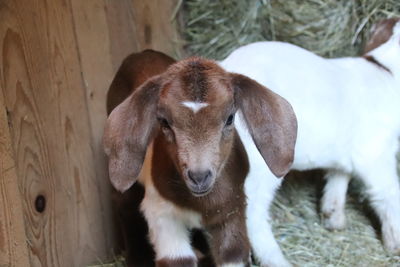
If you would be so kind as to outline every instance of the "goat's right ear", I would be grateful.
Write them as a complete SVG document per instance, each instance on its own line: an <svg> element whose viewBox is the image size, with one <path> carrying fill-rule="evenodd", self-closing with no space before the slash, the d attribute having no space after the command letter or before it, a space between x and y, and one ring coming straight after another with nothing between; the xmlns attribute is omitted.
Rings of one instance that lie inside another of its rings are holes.
<svg viewBox="0 0 400 267"><path fill-rule="evenodd" d="M263 86L257 82L243 75L231 73L231 78L235 93L235 101L242 113L250 133L259 151L270 169L275 176L281 177L287 174L294 160L294 152L297 133L297 120L294 112L290 104L282 97Z"/></svg>
<svg viewBox="0 0 400 267"><path fill-rule="evenodd" d="M132 94L113 110L107 119L105 129L103 140L104 149L109 158L109 174L111 182L116 189L123 192L130 188L136 180L141 170L148 144L150 143L157 125L156 118L156 111L161 83L161 76L155 76L136 89Z"/></svg>

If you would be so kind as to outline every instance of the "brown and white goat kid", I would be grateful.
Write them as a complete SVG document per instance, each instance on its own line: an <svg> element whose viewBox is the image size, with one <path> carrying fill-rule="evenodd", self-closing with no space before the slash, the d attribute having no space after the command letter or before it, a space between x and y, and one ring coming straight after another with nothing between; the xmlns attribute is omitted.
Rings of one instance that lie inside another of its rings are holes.
<svg viewBox="0 0 400 267"><path fill-rule="evenodd" d="M209 60L194 57L173 64L163 73L148 80L112 111L107 121L104 138L105 150L109 157L109 171L111 181L115 188L122 192L128 189L138 180L145 188L145 195L141 208L149 226L150 240L156 252L156 266L197 266L197 260L190 244L189 228L203 228L208 234L208 239L213 257L217 266L245 266L249 264L250 246L247 235L246 218L246 197L244 191L244 184L248 171L248 157L233 124L236 111L240 110L253 139L265 161L275 175L280 177L286 174L292 163L297 130L297 122L291 106L286 100L245 76L226 72L214 62ZM114 80L130 80L129 72L120 68Z"/></svg>

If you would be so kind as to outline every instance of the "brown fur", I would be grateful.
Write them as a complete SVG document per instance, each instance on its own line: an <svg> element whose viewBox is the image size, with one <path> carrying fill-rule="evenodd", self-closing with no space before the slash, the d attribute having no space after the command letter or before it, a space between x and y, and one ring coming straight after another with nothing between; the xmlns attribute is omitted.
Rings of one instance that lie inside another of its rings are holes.
<svg viewBox="0 0 400 267"><path fill-rule="evenodd" d="M162 53L148 49L140 53L134 53L125 58L110 86L107 96L107 114L110 114L113 109L122 102L138 87L151 77L163 73L169 66L175 62L174 59Z"/></svg>
<svg viewBox="0 0 400 267"><path fill-rule="evenodd" d="M399 18L390 18L392 19L387 19L380 21L372 27L372 32L371 36L369 40L366 44L364 50L364 55L388 41L391 36L392 36L393 32L393 28L396 23L400 20Z"/></svg>
<svg viewBox="0 0 400 267"><path fill-rule="evenodd" d="M196 211L203 215L203 222L207 231L210 235L209 241L214 259L217 265L230 262L247 262L250 254L250 245L246 234L244 180L248 172L248 162L247 155L241 142L234 129L221 129L220 126L234 109L232 88L227 87L227 81L223 77L224 72L211 61L204 65L204 60L194 58L188 62L189 67L176 65L172 68L173 72L178 72L181 79L172 79L167 81L168 86L161 89L159 107L163 110L163 114L171 121L172 133L159 132L153 143L152 176L155 187L163 197L180 207ZM207 195L200 197L195 197L185 184L183 172L192 164L187 161L182 162L176 155L180 154L181 158L186 159L181 153L186 153L193 157L193 153L205 154L209 143L214 144L220 148L219 156L211 154L209 160L217 165L218 173L211 191ZM195 114L180 103L184 101L202 101L210 104L210 107L205 108ZM175 143L187 143L192 141L194 143L188 146L189 151L176 151ZM194 144L203 145L199 151L193 151ZM174 135L175 140L168 138L168 134ZM174 77L169 72L166 77ZM229 91L222 90L223 86ZM217 136L219 140L212 140ZM221 130L223 136L219 137Z"/></svg>
<svg viewBox="0 0 400 267"><path fill-rule="evenodd" d="M200 213L207 231L210 235L209 241L217 264L237 262L248 262L250 248L246 233L244 183L248 170L248 161L246 153L233 125L226 125L227 118L237 110L241 110L257 147L274 174L282 177L288 170L293 160L297 126L296 118L290 105L282 98L256 82L242 75L227 73L212 61L194 57L174 64L163 73L148 80L114 110L108 119L104 137L105 148L109 158L110 179L118 190L125 191L134 183L141 169L148 144L153 141L152 178L155 186L161 195L177 205ZM191 183L189 171L210 170L211 175L199 185ZM205 101L208 105L196 113L182 105L182 101Z"/></svg>
<svg viewBox="0 0 400 267"><path fill-rule="evenodd" d="M390 18L392 19L387 19L380 21L374 25L371 30L371 35L369 40L365 45L363 58L371 63L384 70L391 73L390 69L378 61L372 56L367 54L374 49L387 42L393 34L393 28L400 19L398 18Z"/></svg>
<svg viewBox="0 0 400 267"><path fill-rule="evenodd" d="M196 260L192 258L179 258L177 259L161 259L157 261L157 267L178 267L176 266L183 267L197 267Z"/></svg>
<svg viewBox="0 0 400 267"><path fill-rule="evenodd" d="M363 57L363 58L373 64L374 64L380 68L381 68L386 71L390 73L391 73L391 70L382 64L378 61L372 56L368 55L364 56Z"/></svg>
<svg viewBox="0 0 400 267"><path fill-rule="evenodd" d="M180 207L196 211L203 215L203 221L206 231L209 233L211 250L217 265L229 262L247 262L250 251L250 245L246 234L245 213L245 208L244 181L249 169L247 155L241 142L236 133L234 133L234 150L230 151L227 162L210 193L201 197L196 197L192 195L182 180L179 173L175 167L169 154L166 150L165 140L160 134L155 140L153 145L154 153L153 159L152 176L154 184L163 197Z"/></svg>

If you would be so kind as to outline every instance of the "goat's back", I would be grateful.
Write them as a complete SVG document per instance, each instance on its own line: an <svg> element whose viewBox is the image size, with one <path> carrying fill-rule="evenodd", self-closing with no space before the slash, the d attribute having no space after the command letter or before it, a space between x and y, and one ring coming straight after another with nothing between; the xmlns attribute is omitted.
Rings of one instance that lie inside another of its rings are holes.
<svg viewBox="0 0 400 267"><path fill-rule="evenodd" d="M122 63L109 89L107 96L107 114L110 114L112 110L131 94L134 90L151 77L162 73L172 64L176 61L174 59L160 52L148 49L142 52L129 55Z"/></svg>

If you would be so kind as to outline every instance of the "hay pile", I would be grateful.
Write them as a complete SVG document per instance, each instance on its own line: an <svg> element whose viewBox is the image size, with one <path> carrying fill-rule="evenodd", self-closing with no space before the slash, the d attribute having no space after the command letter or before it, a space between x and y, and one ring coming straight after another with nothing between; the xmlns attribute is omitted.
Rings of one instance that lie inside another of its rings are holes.
<svg viewBox="0 0 400 267"><path fill-rule="evenodd" d="M361 185L355 181L351 183L346 204L346 214L347 224L346 229L342 231L330 232L322 226L319 212L319 203L323 187L322 172L309 172L303 174L297 173L291 174L286 180L272 206L273 228L274 233L284 253L291 262L297 266L317 267L322 266L357 266L361 267L368 266L380 267L387 266L400 266L400 256L389 256L384 250L380 238L378 220L370 209L365 197L360 189Z"/></svg>
<svg viewBox="0 0 400 267"><path fill-rule="evenodd" d="M303 47L324 56L332 57L357 55L368 35L372 23L380 19L400 15L400 0L262 0L185 0L183 5L184 15L184 24L182 28L189 53L216 59L222 59L239 46L260 40L273 40L286 41Z"/></svg>
<svg viewBox="0 0 400 267"><path fill-rule="evenodd" d="M354 56L360 54L372 24L383 18L400 17L400 0L247 0L184 0L182 6L184 22L182 28L188 54L199 55L219 60L224 58L235 48L252 42L266 40L277 40L293 43L327 57ZM287 258L298 266L400 266L400 257L388 255L383 249L379 234L379 227L363 196L360 192L360 185L352 182L346 207L347 225L345 230L338 232L330 232L324 229L318 212L320 195L322 191L322 181L315 176L321 177L321 173L312 173L313 179L304 179L304 175L286 180L272 207L274 233Z"/></svg>

